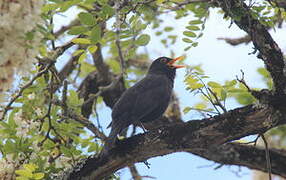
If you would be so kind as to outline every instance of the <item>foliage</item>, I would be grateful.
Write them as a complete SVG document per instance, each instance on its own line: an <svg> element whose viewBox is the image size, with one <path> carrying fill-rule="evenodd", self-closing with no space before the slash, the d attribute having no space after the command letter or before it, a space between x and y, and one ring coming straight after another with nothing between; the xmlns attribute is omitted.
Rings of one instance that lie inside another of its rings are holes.
<svg viewBox="0 0 286 180"><path fill-rule="evenodd" d="M29 76L22 77L19 81L22 87L32 81L33 77L37 78L33 83L26 87L20 97L16 99L4 119L0 121L0 146L2 162L7 169L0 170L0 175L14 171L18 180L31 179L44 179L74 165L78 160L100 151L102 143L83 123L67 115L67 109L81 116L81 106L84 100L79 98L77 89L84 78L92 72L101 70L94 66L99 60L93 61L99 51L105 52L105 63L109 65L111 73L118 74L122 71L119 59L118 40L126 65L124 70L128 75L126 79L126 87L130 86L143 75L146 70L131 60L138 59L144 64L149 57L147 53L142 52L143 47L147 47L152 37L148 32L154 32L156 37L166 48L178 42L182 42L186 44L185 52L198 46L199 39L203 34L211 6L208 2L185 3L181 0L161 0L144 2L140 0L126 1L125 5L119 4L118 8L113 1L101 0L47 0L41 10L41 17L45 23L38 25L34 32L43 35L37 58L38 62L30 72ZM234 99L241 105L247 105L255 102L255 98L250 94L244 84L235 79L231 79L222 83L211 80L202 69L201 66L189 66L185 79L186 89L191 93L195 93L201 97L201 101L193 106L185 107L183 111L187 113L191 110L196 110L204 116L211 114L219 114L227 111L226 103L230 99ZM57 73L59 70L52 64L50 69L38 77L37 73L43 70L57 51L55 44L65 45L70 44L74 45L68 52L65 48L63 56L73 58L74 71L65 79L69 81L67 88L61 86L62 81ZM285 12L280 8L269 5L266 0L261 3L249 6L253 16L258 18L262 23L272 28L280 21L286 18ZM77 13L75 23L71 23L63 32L54 32L53 16L67 12L72 10ZM179 35L174 32L176 25L172 24L161 28L162 16L170 12L177 19L188 16L190 20L185 26L185 30ZM263 68L259 68L258 73L262 75L264 81L271 90L273 85L269 73ZM96 107L103 105L103 100L98 97ZM285 132L272 132L285 138ZM238 10L237 19L241 16ZM7 162L14 165L8 167ZM15 97L16 92L10 96ZM177 39L180 35L183 39ZM101 125L97 124L98 129Z"/></svg>

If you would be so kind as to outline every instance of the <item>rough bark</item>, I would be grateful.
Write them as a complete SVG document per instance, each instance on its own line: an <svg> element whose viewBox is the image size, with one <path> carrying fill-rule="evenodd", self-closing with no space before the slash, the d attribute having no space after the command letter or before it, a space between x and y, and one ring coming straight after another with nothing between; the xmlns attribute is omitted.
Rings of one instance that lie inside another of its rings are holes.
<svg viewBox="0 0 286 180"><path fill-rule="evenodd" d="M231 0L227 1L223 0L215 0L216 5L224 10L225 13L233 19L235 24L249 35L250 35L252 41L255 48L259 52L257 57L262 59L267 69L270 73L273 80L274 85L275 89L275 94L285 95L286 80L284 72L284 67L285 67L283 54L281 50L268 31L266 26L265 26L252 16L248 6L240 0Z"/></svg>
<svg viewBox="0 0 286 180"><path fill-rule="evenodd" d="M251 145L246 145L234 143L230 143L209 149L202 149L197 151L189 151L194 154L216 162L225 165L235 165L244 166L249 168L258 170L266 172L268 171L266 162L265 157L265 149L260 147L256 147ZM271 167L272 165L272 173L286 178L286 151L282 151L277 149L270 149Z"/></svg>
<svg viewBox="0 0 286 180"><path fill-rule="evenodd" d="M226 14L232 18L236 24L250 36L254 46L258 53L258 58L262 59L274 82L274 90L252 91L252 94L259 100L260 104L247 106L230 111L224 114L213 117L200 120L177 123L172 124L152 130L144 134L137 135L118 142L114 148L105 156L99 158L92 156L82 162L68 173L63 173L62 179L101 179L108 176L117 170L135 163L144 161L152 157L160 156L176 152L189 152L223 164L228 164L239 165L258 170L266 171L265 156L263 149L256 147L230 143L245 136L263 133L272 128L286 123L285 117L286 113L285 108L286 96L284 90L286 86L286 79L284 73L284 58L281 50L268 32L266 27L257 20L251 16L250 9L241 0L213 0L212 2L217 6L222 8ZM277 150L271 149L270 155L272 160L272 172L286 178L285 171L285 153Z"/></svg>
<svg viewBox="0 0 286 180"><path fill-rule="evenodd" d="M117 170L137 162L141 162L153 157L160 156L176 152L180 152L184 151L194 153L206 151L218 147L223 144L246 136L264 132L271 128L281 124L285 124L285 114L269 107L256 107L251 105L233 110L225 114L197 121L197 120L190 121L183 123L178 123L168 126L159 128L146 133L137 135L118 142L115 147L111 150L107 156L99 157L91 157L84 162L80 163L80 167L75 168L70 174L66 174L63 179L101 179L108 176ZM252 166L249 166L251 169L260 162L252 162ZM283 175L283 173L278 170L272 170L278 174ZM264 159L264 153L260 158ZM243 164L248 167L247 163Z"/></svg>

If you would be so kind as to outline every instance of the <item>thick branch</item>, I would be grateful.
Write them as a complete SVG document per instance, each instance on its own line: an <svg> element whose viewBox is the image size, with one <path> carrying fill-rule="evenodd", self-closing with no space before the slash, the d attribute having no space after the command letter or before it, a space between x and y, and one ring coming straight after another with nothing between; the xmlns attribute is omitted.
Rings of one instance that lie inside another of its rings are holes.
<svg viewBox="0 0 286 180"><path fill-rule="evenodd" d="M190 151L189 152L221 164L230 165L235 165L244 166L249 168L267 172L267 166L265 158L265 149L248 145L243 145L235 143L229 143L213 148ZM270 156L272 169L272 173L286 178L286 152L274 149L270 149Z"/></svg>
<svg viewBox="0 0 286 180"><path fill-rule="evenodd" d="M104 63L102 54L101 50L101 46L98 42L97 47L98 47L97 51L93 54L93 59L95 67L96 65L97 71L101 80L99 80L107 83L104 85L108 85L111 81L110 73L108 65Z"/></svg>
<svg viewBox="0 0 286 180"><path fill-rule="evenodd" d="M236 109L225 114L197 121L191 121L184 123L178 123L165 127L150 131L144 134L137 135L117 143L115 147L110 151L108 155L100 158L92 157L80 164L80 168L77 168L64 179L101 179L109 175L117 170L134 163L144 161L152 157L164 155L176 152L184 151L197 153L205 149L211 149L223 144L246 136L265 132L267 130L280 124L286 124L285 115L278 111L274 111L271 107L261 107L248 106Z"/></svg>
<svg viewBox="0 0 286 180"><path fill-rule="evenodd" d="M258 57L262 59L264 62L268 71L269 71L273 79L276 94L284 94L284 89L286 86L286 79L283 70L285 65L284 62L284 58L281 50L277 44L273 39L265 26L252 16L248 6L240 0L215 0L216 4L223 9L228 16L230 16L239 27L250 35L251 38L255 47L259 52Z"/></svg>

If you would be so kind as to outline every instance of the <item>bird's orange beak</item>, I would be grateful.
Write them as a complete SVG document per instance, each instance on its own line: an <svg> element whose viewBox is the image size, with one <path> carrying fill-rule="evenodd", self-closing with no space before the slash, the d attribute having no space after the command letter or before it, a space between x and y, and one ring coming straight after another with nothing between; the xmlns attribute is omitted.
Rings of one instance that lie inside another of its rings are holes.
<svg viewBox="0 0 286 180"><path fill-rule="evenodd" d="M170 65L176 68L176 69L181 68L187 67L184 65L175 65L174 63L177 61L183 60L184 58L184 56L180 56L180 57L175 58L169 62L168 61L168 65Z"/></svg>

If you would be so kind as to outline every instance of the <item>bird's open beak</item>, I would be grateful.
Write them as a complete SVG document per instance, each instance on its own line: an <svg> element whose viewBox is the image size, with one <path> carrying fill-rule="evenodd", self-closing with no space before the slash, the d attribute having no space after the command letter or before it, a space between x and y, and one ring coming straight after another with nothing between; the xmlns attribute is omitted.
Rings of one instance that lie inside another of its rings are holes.
<svg viewBox="0 0 286 180"><path fill-rule="evenodd" d="M180 57L175 58L169 62L168 61L168 65L170 65L176 68L176 69L181 68L187 67L184 65L175 65L174 63L177 61L183 60L184 58L184 56L180 56Z"/></svg>

